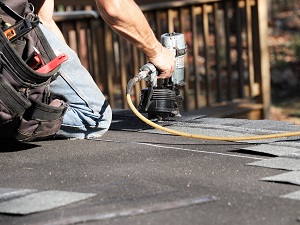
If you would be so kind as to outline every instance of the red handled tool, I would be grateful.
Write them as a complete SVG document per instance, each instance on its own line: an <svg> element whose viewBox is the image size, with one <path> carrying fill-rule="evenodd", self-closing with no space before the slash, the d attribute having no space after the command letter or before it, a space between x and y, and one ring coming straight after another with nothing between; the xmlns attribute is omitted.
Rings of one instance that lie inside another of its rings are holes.
<svg viewBox="0 0 300 225"><path fill-rule="evenodd" d="M48 73L50 72L56 68L60 65L67 60L68 60L68 55L64 53L63 53L59 55L48 63L44 65L38 69L36 71L40 73Z"/></svg>

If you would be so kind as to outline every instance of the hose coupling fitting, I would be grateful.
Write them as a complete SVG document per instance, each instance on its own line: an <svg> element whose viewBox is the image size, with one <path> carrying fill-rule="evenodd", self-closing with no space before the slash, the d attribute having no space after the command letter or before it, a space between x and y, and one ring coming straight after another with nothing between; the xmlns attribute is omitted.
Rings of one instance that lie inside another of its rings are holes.
<svg viewBox="0 0 300 225"><path fill-rule="evenodd" d="M146 72L146 76L141 79L144 79L145 81L149 81L151 82L153 87L156 87L157 85L157 80L158 72L157 68L151 63L149 62L145 64L145 65L141 67L139 71L141 72L139 74L143 72L144 71Z"/></svg>

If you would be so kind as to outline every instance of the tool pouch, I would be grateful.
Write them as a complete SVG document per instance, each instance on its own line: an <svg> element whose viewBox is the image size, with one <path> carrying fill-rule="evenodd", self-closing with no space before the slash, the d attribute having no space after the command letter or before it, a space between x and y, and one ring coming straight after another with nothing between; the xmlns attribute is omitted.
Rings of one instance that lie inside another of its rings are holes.
<svg viewBox="0 0 300 225"><path fill-rule="evenodd" d="M29 63L28 58L33 57L33 53L39 52L39 56L45 65L56 57L56 56L43 34L38 25L38 17L30 13L26 14L21 17L5 5L0 0L0 6L8 15L2 15L2 29L0 29L0 138L12 138L21 141L28 141L44 139L55 135L60 128L64 114L68 105L67 99L63 96L51 93L50 88L50 84L59 74L59 66L46 73L39 73L34 66ZM3 26L8 21L11 26L18 23L25 18L31 23L32 27L19 37L13 41L9 38L18 34L19 30L11 30L11 33L5 33Z"/></svg>

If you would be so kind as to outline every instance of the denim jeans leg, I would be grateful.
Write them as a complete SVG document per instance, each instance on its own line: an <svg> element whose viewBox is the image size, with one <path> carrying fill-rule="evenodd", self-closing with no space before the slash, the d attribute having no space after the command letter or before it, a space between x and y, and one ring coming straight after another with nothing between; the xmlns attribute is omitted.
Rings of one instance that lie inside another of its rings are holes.
<svg viewBox="0 0 300 225"><path fill-rule="evenodd" d="M69 57L69 59L61 65L60 74L56 80L51 83L51 90L52 92L64 95L70 102L70 106L65 114L61 128L57 135L59 136L69 138L96 138L102 136L109 128L112 118L112 111L106 99L94 81L90 74L82 65L76 53L67 45L62 41L52 32L42 25L40 25L45 36L55 52L66 53Z"/></svg>

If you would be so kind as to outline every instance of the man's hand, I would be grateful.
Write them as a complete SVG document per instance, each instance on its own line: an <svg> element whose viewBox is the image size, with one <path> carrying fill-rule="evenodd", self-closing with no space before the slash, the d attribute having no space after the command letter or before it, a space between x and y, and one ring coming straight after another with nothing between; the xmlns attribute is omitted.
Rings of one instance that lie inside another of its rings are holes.
<svg viewBox="0 0 300 225"><path fill-rule="evenodd" d="M150 57L148 57L149 62L153 63L158 70L159 72L158 79L163 79L170 78L174 70L176 60L173 52L166 48L160 45L160 52L154 56Z"/></svg>

